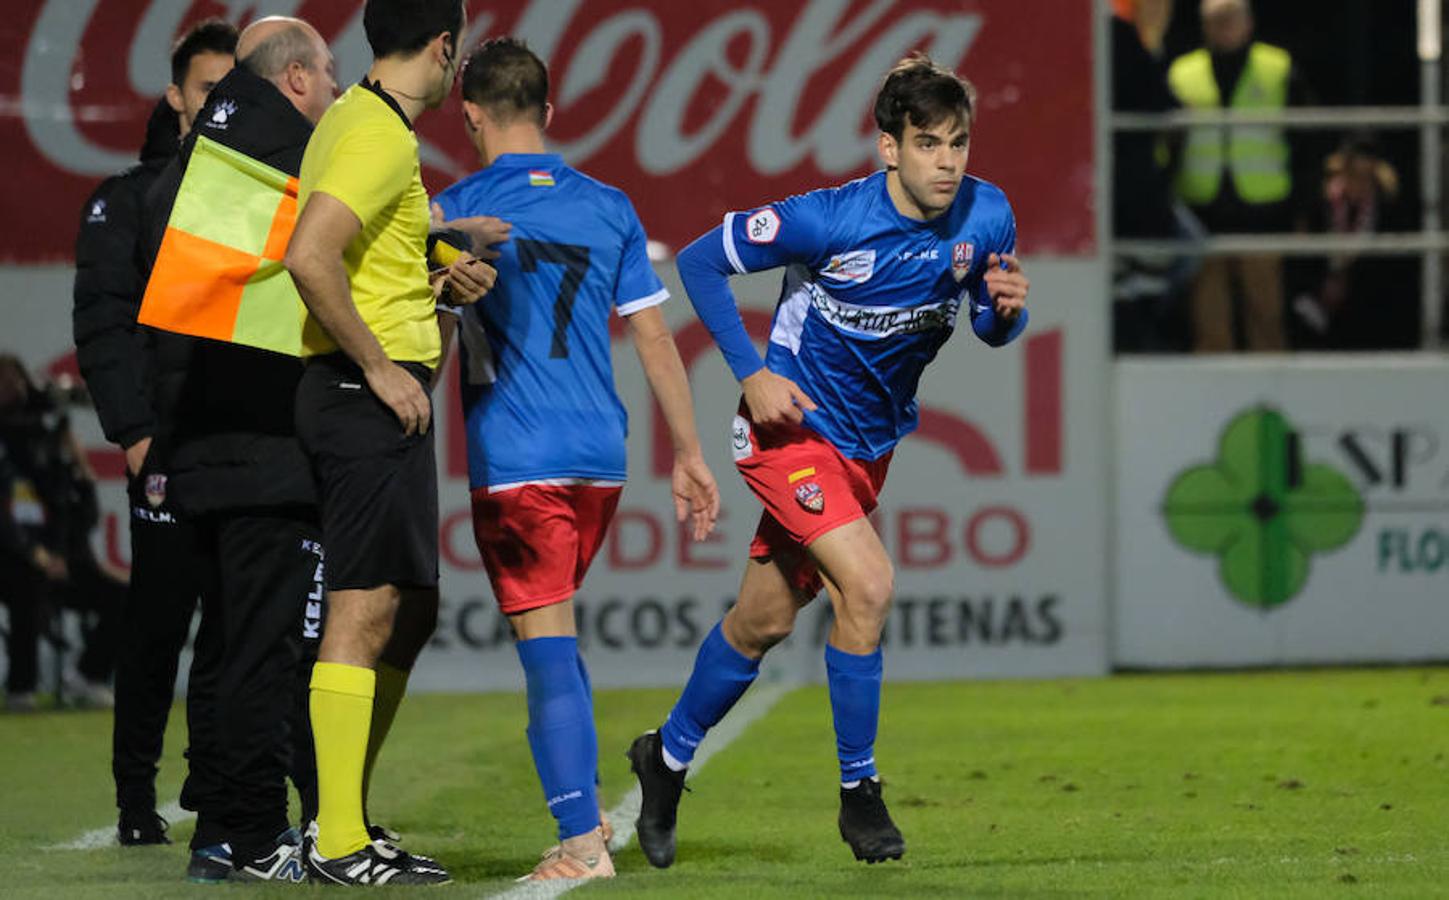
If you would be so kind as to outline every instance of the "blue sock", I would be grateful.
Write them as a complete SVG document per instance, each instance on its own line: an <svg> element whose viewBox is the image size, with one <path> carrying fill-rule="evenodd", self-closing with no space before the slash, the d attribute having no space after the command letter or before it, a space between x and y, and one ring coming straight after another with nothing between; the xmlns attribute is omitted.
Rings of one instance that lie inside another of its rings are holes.
<svg viewBox="0 0 1449 900"><path fill-rule="evenodd" d="M882 654L879 646L873 653L862 655L847 653L827 644L825 651L828 686L836 736L842 784L876 776L874 746L878 725L882 677Z"/></svg>
<svg viewBox="0 0 1449 900"><path fill-rule="evenodd" d="M588 703L588 710L590 721L594 721L594 711L591 678L580 651L577 655L577 665L583 684ZM596 786L602 783L599 773L596 759L594 779Z"/></svg>
<svg viewBox="0 0 1449 900"><path fill-rule="evenodd" d="M547 637L517 642L516 648L526 675L529 718L527 735L549 810L559 823L559 835L562 840L586 833L599 825L595 778L597 767L597 739L587 687L581 676L576 637Z"/></svg>
<svg viewBox="0 0 1449 900"><path fill-rule="evenodd" d="M693 670L684 690L660 731L664 747L675 759L686 764L692 760L695 751L709 729L718 723L739 699L758 675L761 661L750 659L731 647L722 634L721 624L716 624L704 640L697 654Z"/></svg>

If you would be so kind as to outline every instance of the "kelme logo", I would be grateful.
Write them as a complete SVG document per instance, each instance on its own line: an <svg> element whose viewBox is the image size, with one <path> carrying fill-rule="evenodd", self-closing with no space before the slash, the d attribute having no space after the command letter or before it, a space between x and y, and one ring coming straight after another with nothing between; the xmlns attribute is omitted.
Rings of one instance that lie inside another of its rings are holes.
<svg viewBox="0 0 1449 900"><path fill-rule="evenodd" d="M1233 596L1246 605L1267 609L1286 603L1300 592L1309 577L1312 555L1343 547L1357 532L1364 518L1364 501L1348 478L1330 465L1303 462L1299 436L1279 411L1259 406L1237 415L1222 433L1215 462L1187 469L1174 479L1164 500L1164 513L1171 536L1186 549L1218 556L1220 577Z"/></svg>

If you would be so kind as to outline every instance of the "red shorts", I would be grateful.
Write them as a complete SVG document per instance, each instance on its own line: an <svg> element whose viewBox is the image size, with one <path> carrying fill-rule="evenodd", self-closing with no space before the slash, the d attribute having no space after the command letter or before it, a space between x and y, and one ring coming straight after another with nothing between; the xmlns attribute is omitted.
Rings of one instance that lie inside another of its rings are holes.
<svg viewBox="0 0 1449 900"><path fill-rule="evenodd" d="M475 539L499 606L504 614L512 615L566 600L578 590L615 514L622 490L618 485L561 484L528 484L490 493L487 488L474 489L471 496Z"/></svg>
<svg viewBox="0 0 1449 900"><path fill-rule="evenodd" d="M805 548L826 532L865 517L874 510L889 467L891 453L871 462L846 458L827 440L805 427L782 427L757 432L742 406L732 425L732 444L736 467L765 508L750 547L751 559L770 559L779 565L793 589L813 595L824 586L817 568Z"/></svg>

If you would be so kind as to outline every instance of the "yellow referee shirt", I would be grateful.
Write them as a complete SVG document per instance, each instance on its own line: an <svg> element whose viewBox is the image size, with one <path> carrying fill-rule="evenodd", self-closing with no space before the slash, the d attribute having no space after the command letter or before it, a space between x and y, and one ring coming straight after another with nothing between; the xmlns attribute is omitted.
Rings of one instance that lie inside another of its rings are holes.
<svg viewBox="0 0 1449 900"><path fill-rule="evenodd" d="M429 231L429 201L421 180L417 138L400 107L377 86L365 80L344 93L323 116L306 147L299 178L299 212L314 192L323 192L345 204L362 222L362 230L343 253L353 302L388 357L395 361L419 362L435 368L441 356L441 344L426 259L426 242ZM303 356L312 356L336 352L339 347L318 321L309 315L303 330Z"/></svg>

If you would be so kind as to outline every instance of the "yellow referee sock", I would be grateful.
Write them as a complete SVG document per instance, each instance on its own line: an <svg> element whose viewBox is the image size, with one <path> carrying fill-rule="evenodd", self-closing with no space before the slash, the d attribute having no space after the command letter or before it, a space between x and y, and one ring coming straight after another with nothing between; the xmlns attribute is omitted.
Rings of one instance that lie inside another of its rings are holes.
<svg viewBox="0 0 1449 900"><path fill-rule="evenodd" d="M376 667L376 684L373 709L362 782L363 809L366 817L371 782L378 754L389 732L406 689L410 672L380 661Z"/></svg>
<svg viewBox="0 0 1449 900"><path fill-rule="evenodd" d="M362 849L369 841L362 809L362 787L377 675L370 668L318 661L314 667L311 681L310 712L316 750L319 798L317 851L324 857L334 860Z"/></svg>

